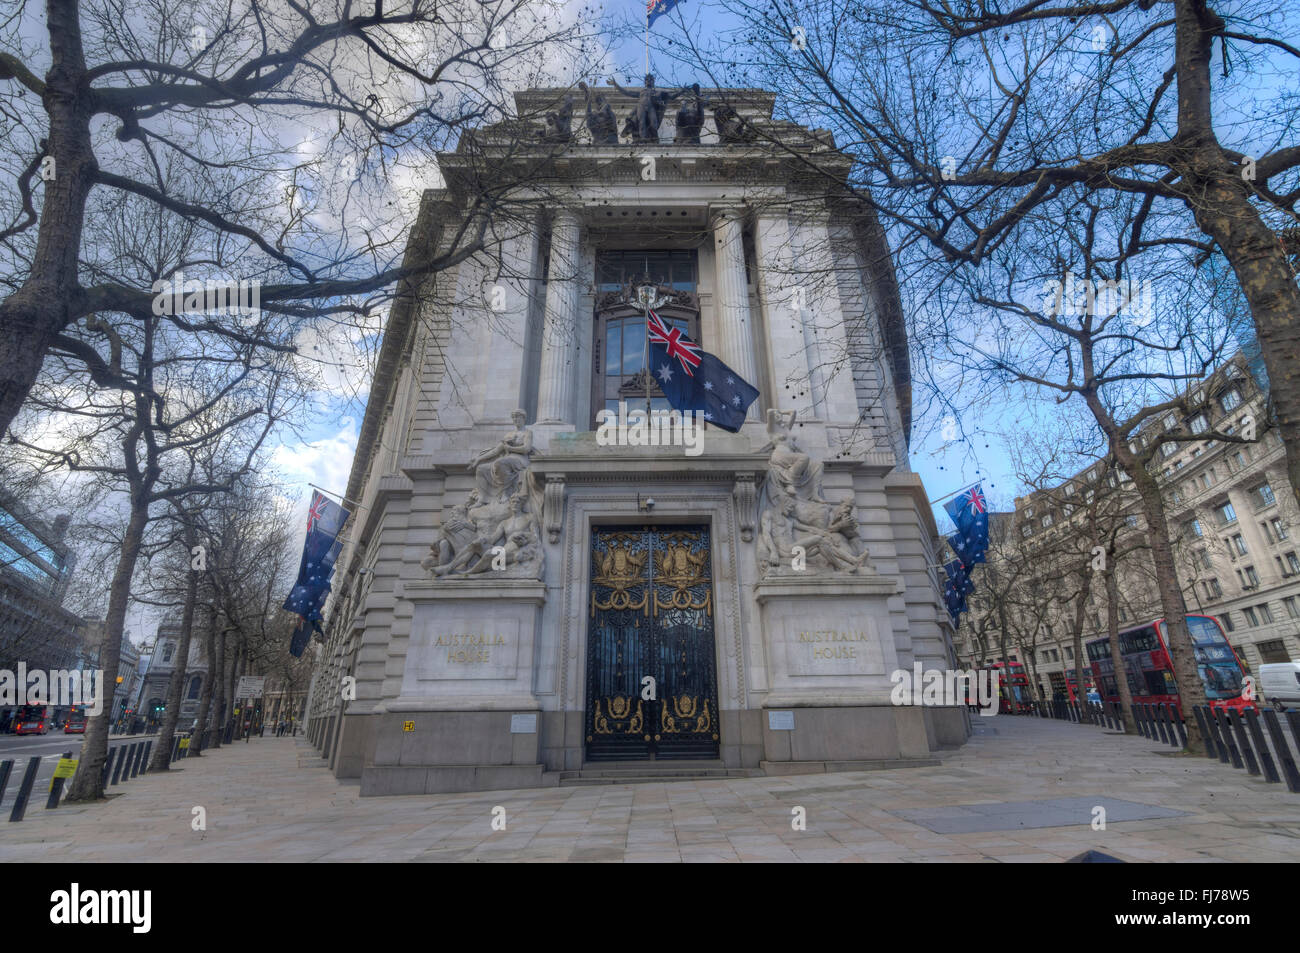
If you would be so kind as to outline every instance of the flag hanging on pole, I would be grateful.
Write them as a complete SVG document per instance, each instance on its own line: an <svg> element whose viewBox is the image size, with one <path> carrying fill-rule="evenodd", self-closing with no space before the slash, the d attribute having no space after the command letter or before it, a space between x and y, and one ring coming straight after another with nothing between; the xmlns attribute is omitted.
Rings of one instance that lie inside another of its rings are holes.
<svg viewBox="0 0 1300 953"><path fill-rule="evenodd" d="M715 356L704 351L686 337L681 327L668 325L654 310L647 310L647 319L650 356L649 366L671 406L678 411L701 411L706 422L716 425L733 433L739 431L750 405L757 399L759 391Z"/></svg>
<svg viewBox="0 0 1300 953"><path fill-rule="evenodd" d="M979 484L957 495L945 505L945 510L952 519L958 532L947 539L963 566L970 567L977 563L984 562L988 544L988 522L987 501Z"/></svg>
<svg viewBox="0 0 1300 953"><path fill-rule="evenodd" d="M656 19L665 14L677 5L680 0L647 0L646 7L647 29L652 26Z"/></svg>
<svg viewBox="0 0 1300 953"><path fill-rule="evenodd" d="M299 656L305 643L298 634L309 627L318 631L322 608L331 589L330 582L334 564L341 550L342 542L337 537L350 515L349 511L317 491L313 495L308 514L306 537L297 580L282 609L299 615L303 621L291 644L291 650L296 645L300 646L295 654Z"/></svg>

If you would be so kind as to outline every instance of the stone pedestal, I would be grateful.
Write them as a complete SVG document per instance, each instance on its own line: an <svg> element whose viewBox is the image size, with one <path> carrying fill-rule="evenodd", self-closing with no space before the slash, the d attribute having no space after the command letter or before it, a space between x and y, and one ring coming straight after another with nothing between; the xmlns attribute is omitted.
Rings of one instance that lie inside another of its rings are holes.
<svg viewBox="0 0 1300 953"><path fill-rule="evenodd" d="M901 760L925 759L930 752L923 712L892 705L890 674L896 666L895 615L901 611L899 580L872 574L858 575L786 571L769 575L755 587L771 686L763 704L763 770L775 774L861 769Z"/></svg>
<svg viewBox="0 0 1300 953"><path fill-rule="evenodd" d="M545 594L545 584L536 580L495 579L488 573L485 578L456 578L406 584L404 594L414 605L411 635L399 697L377 707L373 761L362 770L361 794L436 793L538 786L542 784L539 704L533 692L534 645Z"/></svg>

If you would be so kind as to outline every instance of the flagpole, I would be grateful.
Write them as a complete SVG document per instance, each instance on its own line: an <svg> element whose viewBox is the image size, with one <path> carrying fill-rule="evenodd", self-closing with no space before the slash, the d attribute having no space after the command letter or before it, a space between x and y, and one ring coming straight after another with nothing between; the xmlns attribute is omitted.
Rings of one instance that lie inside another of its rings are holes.
<svg viewBox="0 0 1300 953"><path fill-rule="evenodd" d="M649 66L649 13L647 13L646 18L645 41L645 66L644 75L648 75L650 71Z"/></svg>
<svg viewBox="0 0 1300 953"><path fill-rule="evenodd" d="M346 503L359 507L360 504L347 498L343 495L334 492L319 486L313 483L307 482L308 486L330 496L336 497Z"/></svg>
<svg viewBox="0 0 1300 953"><path fill-rule="evenodd" d="M949 498L963 491L979 485L982 481L982 479L969 484L949 493L929 501L929 505L933 505L941 501Z"/></svg>

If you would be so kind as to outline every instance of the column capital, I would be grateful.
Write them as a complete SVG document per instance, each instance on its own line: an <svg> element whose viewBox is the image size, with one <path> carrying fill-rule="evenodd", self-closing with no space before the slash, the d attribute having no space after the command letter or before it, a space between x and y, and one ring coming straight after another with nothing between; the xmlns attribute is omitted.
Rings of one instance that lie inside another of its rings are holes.
<svg viewBox="0 0 1300 953"><path fill-rule="evenodd" d="M735 221L743 221L748 211L748 207L737 203L718 204L710 203L707 208L707 216L711 227L716 228L723 224Z"/></svg>
<svg viewBox="0 0 1300 953"><path fill-rule="evenodd" d="M565 206L556 206L552 208L552 221L553 227L562 225L577 228L581 226L582 222L582 218L577 212L570 208Z"/></svg>

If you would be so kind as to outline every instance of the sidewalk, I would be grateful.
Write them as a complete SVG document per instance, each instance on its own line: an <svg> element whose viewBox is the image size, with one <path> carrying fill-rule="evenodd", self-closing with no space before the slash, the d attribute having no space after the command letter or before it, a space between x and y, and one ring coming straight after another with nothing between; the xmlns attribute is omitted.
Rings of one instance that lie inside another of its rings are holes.
<svg viewBox="0 0 1300 953"><path fill-rule="evenodd" d="M1111 736L1095 728L1027 717L977 719L979 734L940 766L872 772L362 799L356 781L337 781L304 738L269 738L237 743L178 764L165 776L140 777L107 803L37 813L21 823L0 825L0 861L91 861L246 862L305 861L1062 861L1091 847L1129 861L1300 861L1300 796L1209 759L1176 757L1144 738ZM207 831L190 829L195 806L206 809ZM1106 830L1090 827L1097 805L1107 808ZM493 808L505 808L506 830L492 830ZM796 806L806 810L806 831L791 829Z"/></svg>

